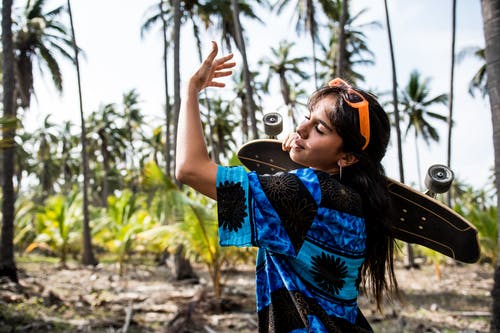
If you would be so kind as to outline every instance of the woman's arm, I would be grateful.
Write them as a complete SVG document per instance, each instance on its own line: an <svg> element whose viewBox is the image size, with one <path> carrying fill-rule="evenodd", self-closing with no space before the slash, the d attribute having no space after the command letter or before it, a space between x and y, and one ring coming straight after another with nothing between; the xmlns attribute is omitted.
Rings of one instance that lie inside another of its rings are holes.
<svg viewBox="0 0 500 333"><path fill-rule="evenodd" d="M216 87L225 87L224 83L215 81L215 79L231 75L232 71L227 70L235 66L235 62L228 62L234 56L230 54L215 60L218 50L216 42L212 42L212 50L200 67L191 77L187 85L184 97L182 101L179 119L177 137L176 160L176 169L175 174L177 179L181 182L190 186L201 193L210 197L216 200L216 187L217 165L209 158L200 117L198 95L201 90L209 86Z"/></svg>

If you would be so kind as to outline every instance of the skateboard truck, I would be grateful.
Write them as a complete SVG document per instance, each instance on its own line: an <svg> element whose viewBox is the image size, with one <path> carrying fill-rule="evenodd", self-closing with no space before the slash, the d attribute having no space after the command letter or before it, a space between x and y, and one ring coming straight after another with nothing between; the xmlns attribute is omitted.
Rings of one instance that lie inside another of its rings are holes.
<svg viewBox="0 0 500 333"><path fill-rule="evenodd" d="M425 183L427 190L425 194L435 198L438 194L447 192L451 186L454 179L454 175L452 171L449 167L439 164L430 166L428 170L425 179Z"/></svg>
<svg viewBox="0 0 500 333"><path fill-rule="evenodd" d="M271 139L276 139L278 135L282 132L283 128L283 120L281 115L277 112L272 112L265 114L263 118L264 128L265 134Z"/></svg>

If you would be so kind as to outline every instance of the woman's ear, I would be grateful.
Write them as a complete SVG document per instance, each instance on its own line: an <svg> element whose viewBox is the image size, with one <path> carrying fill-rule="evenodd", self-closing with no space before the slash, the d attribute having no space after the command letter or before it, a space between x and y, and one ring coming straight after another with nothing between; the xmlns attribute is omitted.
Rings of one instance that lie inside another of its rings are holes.
<svg viewBox="0 0 500 333"><path fill-rule="evenodd" d="M338 164L341 167L347 167L357 162L358 162L358 158L354 155L351 153L345 153L344 156L339 159Z"/></svg>

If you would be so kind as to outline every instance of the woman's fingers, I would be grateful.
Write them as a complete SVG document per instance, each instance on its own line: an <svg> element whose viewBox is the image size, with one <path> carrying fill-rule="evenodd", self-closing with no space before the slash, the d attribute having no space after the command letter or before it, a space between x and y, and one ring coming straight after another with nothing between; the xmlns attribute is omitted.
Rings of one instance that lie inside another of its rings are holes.
<svg viewBox="0 0 500 333"><path fill-rule="evenodd" d="M225 77L230 75L234 72L232 70L228 70L226 69L232 68L237 64L234 62L227 63L226 60L227 61L233 57L233 55L232 54L219 59L218 60L223 60L223 63L213 66L207 82L205 86L224 87L226 83L218 82L213 79ZM214 63L219 61L216 60Z"/></svg>
<svg viewBox="0 0 500 333"><path fill-rule="evenodd" d="M232 53L216 59L218 51L218 47L216 43L212 41L212 49L208 56L205 59L198 70L194 74L191 80L193 88L199 91L206 87L223 87L226 85L213 79L225 77L231 75L232 71L227 69L233 68L236 64L235 62L227 62L234 57Z"/></svg>
<svg viewBox="0 0 500 333"><path fill-rule="evenodd" d="M232 71L222 71L220 72L215 72L213 76L215 78L227 76L232 74Z"/></svg>
<svg viewBox="0 0 500 333"><path fill-rule="evenodd" d="M282 142L282 150L286 151L290 151L292 149L293 143L297 134L295 133L289 133Z"/></svg>
<svg viewBox="0 0 500 333"><path fill-rule="evenodd" d="M231 53L227 55L219 58L216 61L215 59L215 64L218 66L225 63L229 60L233 58L234 54L232 53Z"/></svg>
<svg viewBox="0 0 500 333"><path fill-rule="evenodd" d="M227 62L233 58L233 54L229 54L225 56L215 59L218 51L218 47L216 43L212 41L212 49L209 55L208 55L198 73L200 75L200 79L204 82L202 88L210 86L213 87L224 87L226 83L219 82L214 80L214 79L228 76L232 74L232 70L226 70L232 68L237 64L234 62Z"/></svg>
<svg viewBox="0 0 500 333"><path fill-rule="evenodd" d="M205 65L211 66L218 52L218 46L216 42L212 41L212 49L208 56L207 57L204 62Z"/></svg>

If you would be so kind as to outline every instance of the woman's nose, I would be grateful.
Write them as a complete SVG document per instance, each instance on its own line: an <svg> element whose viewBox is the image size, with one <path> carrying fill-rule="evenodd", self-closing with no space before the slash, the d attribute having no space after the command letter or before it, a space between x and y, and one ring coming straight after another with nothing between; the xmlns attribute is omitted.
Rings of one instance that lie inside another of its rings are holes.
<svg viewBox="0 0 500 333"><path fill-rule="evenodd" d="M307 136L307 120L305 120L305 121L298 125L297 129L296 130L297 134L302 138L306 138Z"/></svg>

